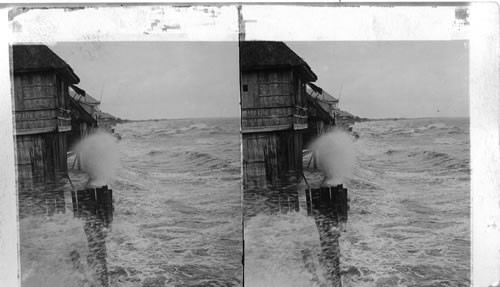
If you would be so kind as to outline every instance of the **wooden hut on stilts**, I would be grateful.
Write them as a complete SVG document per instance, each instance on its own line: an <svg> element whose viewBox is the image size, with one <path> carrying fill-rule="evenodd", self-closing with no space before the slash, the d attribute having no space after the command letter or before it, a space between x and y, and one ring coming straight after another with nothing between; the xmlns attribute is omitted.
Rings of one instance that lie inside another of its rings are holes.
<svg viewBox="0 0 500 287"><path fill-rule="evenodd" d="M245 187L273 187L281 185L285 181L289 182L297 181L300 177L302 170L303 131L307 128L306 84L316 80L316 76L307 63L282 42L260 41L245 41L240 43L241 125L243 152L243 183Z"/></svg>
<svg viewBox="0 0 500 287"><path fill-rule="evenodd" d="M41 192L45 189L57 189L63 178L67 177L67 135L71 130L71 115L69 103L68 87L79 82L79 78L68 64L46 46L42 45L13 45L12 49L13 63L12 67L14 100L13 111L15 119L15 137L16 143L18 187L21 201L24 193ZM56 209L65 207L57 202L65 199L60 196L57 200L48 200L56 205Z"/></svg>
<svg viewBox="0 0 500 287"><path fill-rule="evenodd" d="M17 161L17 179L19 193L20 215L27 213L43 214L50 215L57 212L65 212L64 193L59 189L63 183L62 179L67 177L67 136L71 129L71 113L69 105L68 87L81 81L69 65L45 45L13 45L12 50L13 66L12 66L14 101L13 110L15 121L15 133Z"/></svg>
<svg viewBox="0 0 500 287"><path fill-rule="evenodd" d="M298 191L296 187L289 190L284 186L293 186L302 176L302 165L304 141L308 142L326 132L335 125L335 111L337 100L312 84L317 78L307 63L282 42L256 41L241 41L240 46L240 78L242 151L243 169L244 203L245 208L265 202L256 208L268 208L281 210L297 210L295 203ZM347 219L347 190L340 186L307 190L308 213L313 216L320 236L321 252L321 263L326 268L331 284L337 287L341 286L340 273L340 251L338 241L339 232L334 232L334 227L339 228ZM308 93L305 86L312 87ZM245 209L243 215L248 216ZM247 208L251 213L253 208Z"/></svg>

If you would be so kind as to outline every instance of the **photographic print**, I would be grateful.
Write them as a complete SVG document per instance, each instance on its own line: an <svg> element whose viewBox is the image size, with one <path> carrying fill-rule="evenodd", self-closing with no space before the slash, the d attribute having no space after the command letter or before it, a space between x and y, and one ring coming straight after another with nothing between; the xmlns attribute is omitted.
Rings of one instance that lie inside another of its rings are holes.
<svg viewBox="0 0 500 287"><path fill-rule="evenodd" d="M241 43L243 162L245 191L244 209L246 218L245 267L246 283L251 286L272 286L276 284L301 286L468 286L470 273L469 131L468 108L468 45L466 41L432 42L296 42L247 41Z"/></svg>
<svg viewBox="0 0 500 287"><path fill-rule="evenodd" d="M238 41L81 41L44 44L24 43L11 45L18 185L21 276L21 286L239 286L242 281L242 247L240 181L240 152L238 96ZM12 26L20 29L33 23L24 20L32 14L45 15L35 8L17 16L22 18ZM150 33L176 28L157 20L150 23ZM96 16L93 8L62 13L78 13L92 17ZM57 9L44 14L49 18L63 10Z"/></svg>
<svg viewBox="0 0 500 287"><path fill-rule="evenodd" d="M470 73L469 11L467 7L399 7L387 9L380 7L347 7L340 7L243 7L240 53L244 206L245 258L245 284L250 286L471 286L471 184L469 78ZM442 25L431 25L438 15L446 16ZM423 22L410 21L424 12ZM271 17L279 11L282 18Z"/></svg>
<svg viewBox="0 0 500 287"><path fill-rule="evenodd" d="M0 77L2 138L0 183L3 189L0 211L0 286L292 286L351 287L376 286L500 286L499 172L500 148L498 82L498 10L494 3L264 3L158 4L140 3L110 4L41 4L5 5L0 10Z"/></svg>

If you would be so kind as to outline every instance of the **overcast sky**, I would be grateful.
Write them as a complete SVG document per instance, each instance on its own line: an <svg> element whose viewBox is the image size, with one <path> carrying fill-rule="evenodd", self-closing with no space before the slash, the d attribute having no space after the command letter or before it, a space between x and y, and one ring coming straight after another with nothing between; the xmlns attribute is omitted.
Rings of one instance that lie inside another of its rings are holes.
<svg viewBox="0 0 500 287"><path fill-rule="evenodd" d="M318 77L317 84L331 94L340 98L340 108L362 117L376 118L393 117L469 117L468 76L468 41L390 41L317 42L286 42L290 47L309 64Z"/></svg>
<svg viewBox="0 0 500 287"><path fill-rule="evenodd" d="M212 117L239 117L238 43L234 42L98 42L94 43L60 43L52 47L75 71L81 79L79 86L98 100L102 97L101 109L116 116L129 119ZM468 116L468 47L466 41L402 42L286 42L290 47L309 64L318 77L317 84L334 96L340 96L340 108L362 117L378 118L389 117L427 117Z"/></svg>
<svg viewBox="0 0 500 287"><path fill-rule="evenodd" d="M60 43L51 48L70 65L81 79L79 86L96 99L101 99L101 109L121 118L132 119L213 117L239 117L239 101L238 42L112 42L78 43Z"/></svg>

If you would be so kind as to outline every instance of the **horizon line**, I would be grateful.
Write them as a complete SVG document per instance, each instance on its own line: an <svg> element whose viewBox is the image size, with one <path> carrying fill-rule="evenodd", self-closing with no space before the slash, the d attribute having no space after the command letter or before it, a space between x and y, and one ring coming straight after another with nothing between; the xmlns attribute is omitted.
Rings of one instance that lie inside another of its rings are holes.
<svg viewBox="0 0 500 287"><path fill-rule="evenodd" d="M224 119L237 118L241 119L240 115L236 116L212 116L194 117L190 117L168 118L159 118L139 119L135 119L119 118L120 120L125 121L152 121L176 120L199 119ZM470 116L434 116L412 117L368 117L354 116L361 119L376 120L380 120L403 119L416 119L447 118L470 118Z"/></svg>

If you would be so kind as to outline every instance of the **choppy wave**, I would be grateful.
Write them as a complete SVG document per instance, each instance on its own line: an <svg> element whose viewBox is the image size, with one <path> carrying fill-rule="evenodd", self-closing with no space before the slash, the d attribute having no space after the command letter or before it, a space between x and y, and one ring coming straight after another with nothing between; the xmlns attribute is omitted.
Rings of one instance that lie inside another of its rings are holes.
<svg viewBox="0 0 500 287"><path fill-rule="evenodd" d="M469 189L470 185L468 119L417 119L412 120L365 122L355 124L354 129L360 136L355 145L358 155L353 175L343 183L348 189L350 200L350 209L346 229L339 237L342 287L400 286L470 286L470 214ZM314 221L302 212L270 215L269 209L261 208L261 213L257 210L245 211L252 216L245 227L245 282L250 286L329 286L321 276L321 266L317 260L320 243ZM323 176L309 168L304 171L310 185L318 184ZM306 157L303 164L309 164Z"/></svg>
<svg viewBox="0 0 500 287"><path fill-rule="evenodd" d="M238 173L240 154L238 119L187 119L144 122L135 122L117 125L116 131L122 135L119 147L122 163L112 184L114 205L113 221L106 239L106 252L110 286L241 286L242 272L241 259L240 178ZM74 286L96 286L92 269L86 266L88 247L87 236L83 229L84 221L73 217L70 190L70 185L66 185L64 201L66 205L65 213L47 217L45 210L40 217L23 219L20 223L23 286L59 287ZM87 175L72 169L69 174L76 188L80 188L87 181ZM76 249L82 265L78 270L72 267L71 254ZM35 206L40 200L28 196L21 199Z"/></svg>
<svg viewBox="0 0 500 287"><path fill-rule="evenodd" d="M431 161L437 160L440 162L452 160L453 158L449 155L445 153L433 151L431 150L423 150L425 151L412 152L408 154L408 157L412 157L421 158L425 160L433 160Z"/></svg>
<svg viewBox="0 0 500 287"><path fill-rule="evenodd" d="M258 215L250 219L245 228L245 286L260 286L264 287L281 286L327 286L328 282L325 278L318 259L321 248L314 245L318 239L317 231L313 219L297 212L291 212L286 214L268 215ZM305 268L306 264L310 268Z"/></svg>
<svg viewBox="0 0 500 287"><path fill-rule="evenodd" d="M469 202L470 174L468 119L418 119L405 121L369 122L356 124L355 129L360 135L361 140L357 141L358 149L366 152L360 154L355 175L347 185L351 195L351 211L346 235L341 238L342 260L346 270L343 276L344 286L468 286L470 282Z"/></svg>
<svg viewBox="0 0 500 287"><path fill-rule="evenodd" d="M401 159L406 157L413 164L422 164L422 168L426 168L430 165L434 166L437 168L445 168L454 170L456 169L460 169L464 171L469 171L469 160L465 158L456 157L444 152L439 152L431 150L421 150L417 151L399 150L390 149L385 152L386 155L393 157L398 157Z"/></svg>
<svg viewBox="0 0 500 287"><path fill-rule="evenodd" d="M228 162L211 154L202 152L194 151L187 151L183 152L174 154L174 156L181 157L190 164L197 165L205 167L218 169L222 168L226 168L230 165Z"/></svg>
<svg viewBox="0 0 500 287"><path fill-rule="evenodd" d="M374 129L367 131L369 135L376 138L398 136L410 136L415 137L427 135L451 135L468 134L468 122L461 125L456 125L453 123L437 122L433 122L432 118L427 120L408 120L396 121L390 122L386 121L378 122L372 122L371 127ZM377 123L383 123L384 125L377 126ZM415 121L419 121L420 122L414 125Z"/></svg>
<svg viewBox="0 0 500 287"><path fill-rule="evenodd" d="M152 150L146 154L149 156L153 156L161 154L162 154L166 151L158 150Z"/></svg>
<svg viewBox="0 0 500 287"><path fill-rule="evenodd" d="M188 136L196 134L205 135L215 135L224 133L229 130L224 129L224 120L217 121L214 125L201 122L193 123L193 120L174 120L170 121L166 120L167 121L149 122L134 122L127 125L131 126L126 127L121 131L127 136L137 139L141 139L158 140L163 138ZM149 126L144 126L148 123L154 123L153 127ZM135 130L134 127L140 127L140 130ZM158 127L159 123L160 123L164 126Z"/></svg>

